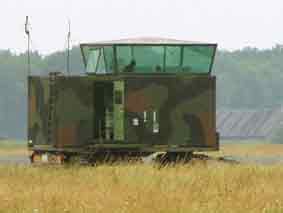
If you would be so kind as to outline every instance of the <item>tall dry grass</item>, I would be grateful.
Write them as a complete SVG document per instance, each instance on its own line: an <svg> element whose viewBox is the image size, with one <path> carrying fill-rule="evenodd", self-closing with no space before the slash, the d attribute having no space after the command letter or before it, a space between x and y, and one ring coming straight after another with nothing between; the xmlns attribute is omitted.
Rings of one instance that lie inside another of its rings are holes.
<svg viewBox="0 0 283 213"><path fill-rule="evenodd" d="M283 212L283 166L257 166L233 165L221 163L196 163L188 165L179 165L172 167L158 168L151 165L130 164L124 164L112 166L106 165L95 167L48 167L12 166L0 166L0 212L44 212L49 213L76 212L91 212L116 213L129 212L133 213L146 212L226 212Z"/></svg>

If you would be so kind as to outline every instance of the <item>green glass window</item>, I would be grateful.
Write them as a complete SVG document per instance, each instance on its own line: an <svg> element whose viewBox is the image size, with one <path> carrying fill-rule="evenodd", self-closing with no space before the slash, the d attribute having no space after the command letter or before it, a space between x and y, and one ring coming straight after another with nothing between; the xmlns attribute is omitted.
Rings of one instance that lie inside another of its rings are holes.
<svg viewBox="0 0 283 213"><path fill-rule="evenodd" d="M97 63L99 56L99 49L92 49L88 50L86 57L87 57L87 62L86 71L89 73L95 72L97 64Z"/></svg>
<svg viewBox="0 0 283 213"><path fill-rule="evenodd" d="M146 73L161 72L163 71L164 57L164 47L162 46L138 46L134 47L134 57L136 61L136 72L141 73Z"/></svg>
<svg viewBox="0 0 283 213"><path fill-rule="evenodd" d="M113 73L115 69L114 51L112 46L110 47L106 47L102 48L104 49L104 56L105 60L106 72L109 73Z"/></svg>
<svg viewBox="0 0 283 213"><path fill-rule="evenodd" d="M114 57L113 48L111 47L105 47L103 48L92 48L84 49L87 63L86 70L88 73L92 73L103 74L110 73L114 72Z"/></svg>
<svg viewBox="0 0 283 213"><path fill-rule="evenodd" d="M160 72L163 70L164 54L164 47L162 46L117 46L117 58L118 68L119 72L128 72L143 73Z"/></svg>
<svg viewBox="0 0 283 213"><path fill-rule="evenodd" d="M125 72L130 73L174 73L190 73L194 74L209 73L212 64L216 46L214 45L206 45L202 44L198 45L153 45L152 46L146 45L115 45L100 47L89 47L87 46L83 47L83 53L86 60L86 70L93 73L102 74L112 73L116 70L121 73ZM115 47L117 51L114 51ZM113 54L116 52L116 55Z"/></svg>
<svg viewBox="0 0 283 213"><path fill-rule="evenodd" d="M105 74L106 72L106 67L105 60L104 49L102 48L99 49L99 54L98 58L97 65L95 72L95 73L100 74Z"/></svg>
<svg viewBox="0 0 283 213"><path fill-rule="evenodd" d="M169 46L167 47L166 48L166 72L171 73L175 73L181 71L181 48L183 47L177 46Z"/></svg>
<svg viewBox="0 0 283 213"><path fill-rule="evenodd" d="M82 48L82 52L84 59L87 59L89 55L89 50L90 52L91 47L87 46L83 46ZM86 63L87 66L87 60L85 61Z"/></svg>
<svg viewBox="0 0 283 213"><path fill-rule="evenodd" d="M184 47L183 60L182 70L183 72L200 73L208 73L210 70L210 66L212 62L215 49L215 47L213 46L186 46Z"/></svg>
<svg viewBox="0 0 283 213"><path fill-rule="evenodd" d="M131 47L129 46L117 46L116 50L117 56L117 63L119 72L121 72L125 71L126 68L130 66L131 62L132 58L133 59ZM129 72L133 71L134 70L130 70Z"/></svg>

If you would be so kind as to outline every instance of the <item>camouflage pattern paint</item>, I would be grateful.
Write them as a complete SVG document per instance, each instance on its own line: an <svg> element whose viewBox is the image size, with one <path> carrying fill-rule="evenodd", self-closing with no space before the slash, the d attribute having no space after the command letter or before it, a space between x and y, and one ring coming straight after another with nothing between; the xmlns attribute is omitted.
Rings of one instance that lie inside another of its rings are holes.
<svg viewBox="0 0 283 213"><path fill-rule="evenodd" d="M57 76L56 81L55 118L51 121L55 126L54 132L55 138L49 145L56 148L77 147L86 147L83 145L95 144L98 142L94 138L94 125L96 105L94 101L94 85L98 82L112 82L113 86L113 110L114 138L111 140L103 140L99 142L105 144L109 144L110 148L120 144L128 146L135 144L142 146L154 146L163 145L169 147L196 148L200 147L207 148L218 149L218 144L215 125L215 77L208 75L201 75L197 76L187 75L145 75L126 74L122 75ZM49 77L30 76L28 80L29 88L29 140L33 141L34 146L48 144L48 124L48 116L50 113L49 100L50 102L50 92ZM121 91L120 97L123 100L118 100L116 91Z"/></svg>
<svg viewBox="0 0 283 213"><path fill-rule="evenodd" d="M126 96L125 100L126 110L126 128L125 126L126 141L132 143L144 143L154 145L161 144L189 146L216 146L215 111L215 77L205 76L194 77L180 76L161 76L159 77L146 77L130 78L126 80ZM153 113L156 112L156 119L159 125L158 133L153 133ZM140 121L138 126L133 126L131 121L136 118ZM146 122L144 122L144 111L147 115Z"/></svg>
<svg viewBox="0 0 283 213"><path fill-rule="evenodd" d="M50 145L58 147L71 146L85 142L92 139L93 123L93 105L92 86L93 82L86 78L74 77L69 78L60 75L56 80L57 89L55 101L55 113L56 111L55 119L51 121L56 128L53 134L56 136L54 141ZM35 76L29 78L29 140L32 140L36 144L48 144L48 139L48 118L50 113L49 104L49 100L50 96L49 91L49 81L48 77L41 77Z"/></svg>
<svg viewBox="0 0 283 213"><path fill-rule="evenodd" d="M28 97L29 95L28 104L28 138L31 140L36 141L37 144L47 144L47 130L48 108L47 110L48 105L49 93L48 78L46 77L29 77L28 80Z"/></svg>
<svg viewBox="0 0 283 213"><path fill-rule="evenodd" d="M57 133L62 137L58 138L57 136L57 146L61 147L79 145L79 144L86 143L93 139L93 109L94 111L93 102L93 81L87 78L81 77L58 77L57 81L58 89L58 93L56 103L56 111Z"/></svg>

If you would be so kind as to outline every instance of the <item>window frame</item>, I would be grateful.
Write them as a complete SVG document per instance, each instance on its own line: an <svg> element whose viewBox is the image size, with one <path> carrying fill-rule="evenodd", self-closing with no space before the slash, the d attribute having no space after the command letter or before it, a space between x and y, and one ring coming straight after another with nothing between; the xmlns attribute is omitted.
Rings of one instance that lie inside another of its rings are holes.
<svg viewBox="0 0 283 213"><path fill-rule="evenodd" d="M179 73L186 75L210 75L212 71L213 66L215 59L218 44L214 43L197 43L185 44L179 43L181 44L161 43L157 44L139 43L114 43L116 44L110 43L97 43L89 44L85 43L80 45L82 55L84 64L86 68L87 62L87 58L85 54L84 48L88 47L89 48L102 48L104 51L104 47L112 47L113 49L114 65L114 69L112 74L125 74L123 73L118 71L117 54L117 47L122 46L126 46L131 47L131 52L134 57L134 51L132 51L132 47L145 46L155 46L164 47L164 60L165 66L163 66L163 72L159 73L161 74L181 74ZM166 70L166 47L170 46L179 46L181 49L180 66L182 67L183 66L184 58L184 49L185 47L196 46L206 46L214 49L212 54L210 63L208 67L208 72L199 73L197 72L185 72L167 73ZM155 73L130 73L133 74L138 74L136 75L143 74L157 74ZM108 74L107 71L106 74Z"/></svg>

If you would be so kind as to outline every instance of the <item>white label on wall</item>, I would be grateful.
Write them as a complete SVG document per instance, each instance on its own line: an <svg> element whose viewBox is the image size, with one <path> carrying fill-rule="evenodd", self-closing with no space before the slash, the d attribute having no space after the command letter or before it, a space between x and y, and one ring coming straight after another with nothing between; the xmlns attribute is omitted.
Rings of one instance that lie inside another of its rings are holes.
<svg viewBox="0 0 283 213"><path fill-rule="evenodd" d="M132 122L133 126L139 126L139 119L137 118L133 118Z"/></svg>
<svg viewBox="0 0 283 213"><path fill-rule="evenodd" d="M158 123L154 123L153 126L153 133L159 133L159 124Z"/></svg>

